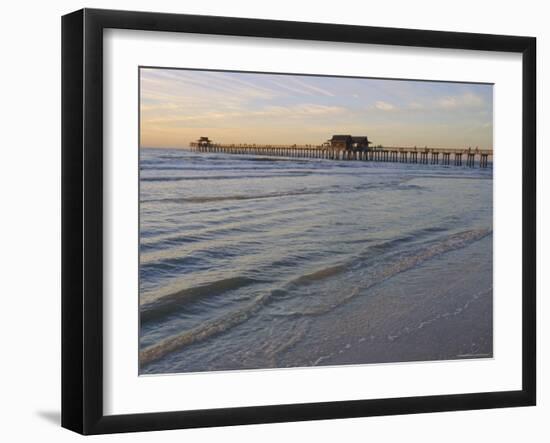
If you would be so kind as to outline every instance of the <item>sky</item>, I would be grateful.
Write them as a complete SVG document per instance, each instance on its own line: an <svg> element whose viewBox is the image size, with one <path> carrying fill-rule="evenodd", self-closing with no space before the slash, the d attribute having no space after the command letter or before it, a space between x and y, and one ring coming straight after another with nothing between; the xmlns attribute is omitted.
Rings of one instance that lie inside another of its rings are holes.
<svg viewBox="0 0 550 443"><path fill-rule="evenodd" d="M478 147L483 150L493 148L493 85L481 84L314 76L151 68L140 68L140 147L174 148L186 147L203 135L218 143L295 144L321 144L335 134L367 135L375 145L394 146L419 146L457 148Z"/></svg>

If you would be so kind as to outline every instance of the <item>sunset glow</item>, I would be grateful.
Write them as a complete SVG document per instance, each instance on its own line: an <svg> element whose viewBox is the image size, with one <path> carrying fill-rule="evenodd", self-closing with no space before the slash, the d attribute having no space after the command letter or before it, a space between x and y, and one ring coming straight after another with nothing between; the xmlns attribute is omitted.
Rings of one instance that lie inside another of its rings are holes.
<svg viewBox="0 0 550 443"><path fill-rule="evenodd" d="M493 149L493 85L459 83L331 77L142 68L140 74L141 147L182 148L200 136L207 136L218 142L226 143L321 144L334 133L366 135L375 143L387 146L476 147L483 149Z"/></svg>

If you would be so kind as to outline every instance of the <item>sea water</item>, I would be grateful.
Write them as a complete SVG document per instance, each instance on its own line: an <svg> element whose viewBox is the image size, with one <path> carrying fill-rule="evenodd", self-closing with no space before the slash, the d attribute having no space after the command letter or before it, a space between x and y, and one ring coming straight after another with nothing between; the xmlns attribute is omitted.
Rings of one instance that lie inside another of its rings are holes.
<svg viewBox="0 0 550 443"><path fill-rule="evenodd" d="M483 357L492 356L492 166L488 168L236 155L217 153L200 153L182 149L140 149L140 338L140 373L145 374L188 372Z"/></svg>

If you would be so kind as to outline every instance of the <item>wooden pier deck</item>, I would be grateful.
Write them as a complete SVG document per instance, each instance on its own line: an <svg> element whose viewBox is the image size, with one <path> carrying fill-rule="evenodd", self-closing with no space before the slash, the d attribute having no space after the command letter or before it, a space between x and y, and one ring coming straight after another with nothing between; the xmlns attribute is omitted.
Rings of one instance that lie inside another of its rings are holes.
<svg viewBox="0 0 550 443"><path fill-rule="evenodd" d="M412 163L436 165L475 167L486 168L493 158L493 150L463 149L454 149L419 147L383 147L371 148L363 150L337 149L324 145L279 145L235 144L205 143L193 142L189 144L193 151L202 152L234 154L239 155L272 156L294 158L307 158L337 160L347 160L385 162Z"/></svg>

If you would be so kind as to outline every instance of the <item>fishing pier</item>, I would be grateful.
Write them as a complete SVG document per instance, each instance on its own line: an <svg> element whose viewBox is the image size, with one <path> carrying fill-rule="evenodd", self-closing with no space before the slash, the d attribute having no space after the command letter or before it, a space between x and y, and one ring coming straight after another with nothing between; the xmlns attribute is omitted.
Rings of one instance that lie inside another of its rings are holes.
<svg viewBox="0 0 550 443"><path fill-rule="evenodd" d="M215 143L207 137L202 137L198 140L190 143L191 150L199 152L234 154L240 155L273 156L295 158L307 158L336 160L411 163L437 165L475 167L486 168L493 158L493 151L468 148L464 149L456 149L417 147L372 147L366 136L356 137L348 135L336 135L322 145L304 145L248 144L229 144Z"/></svg>

